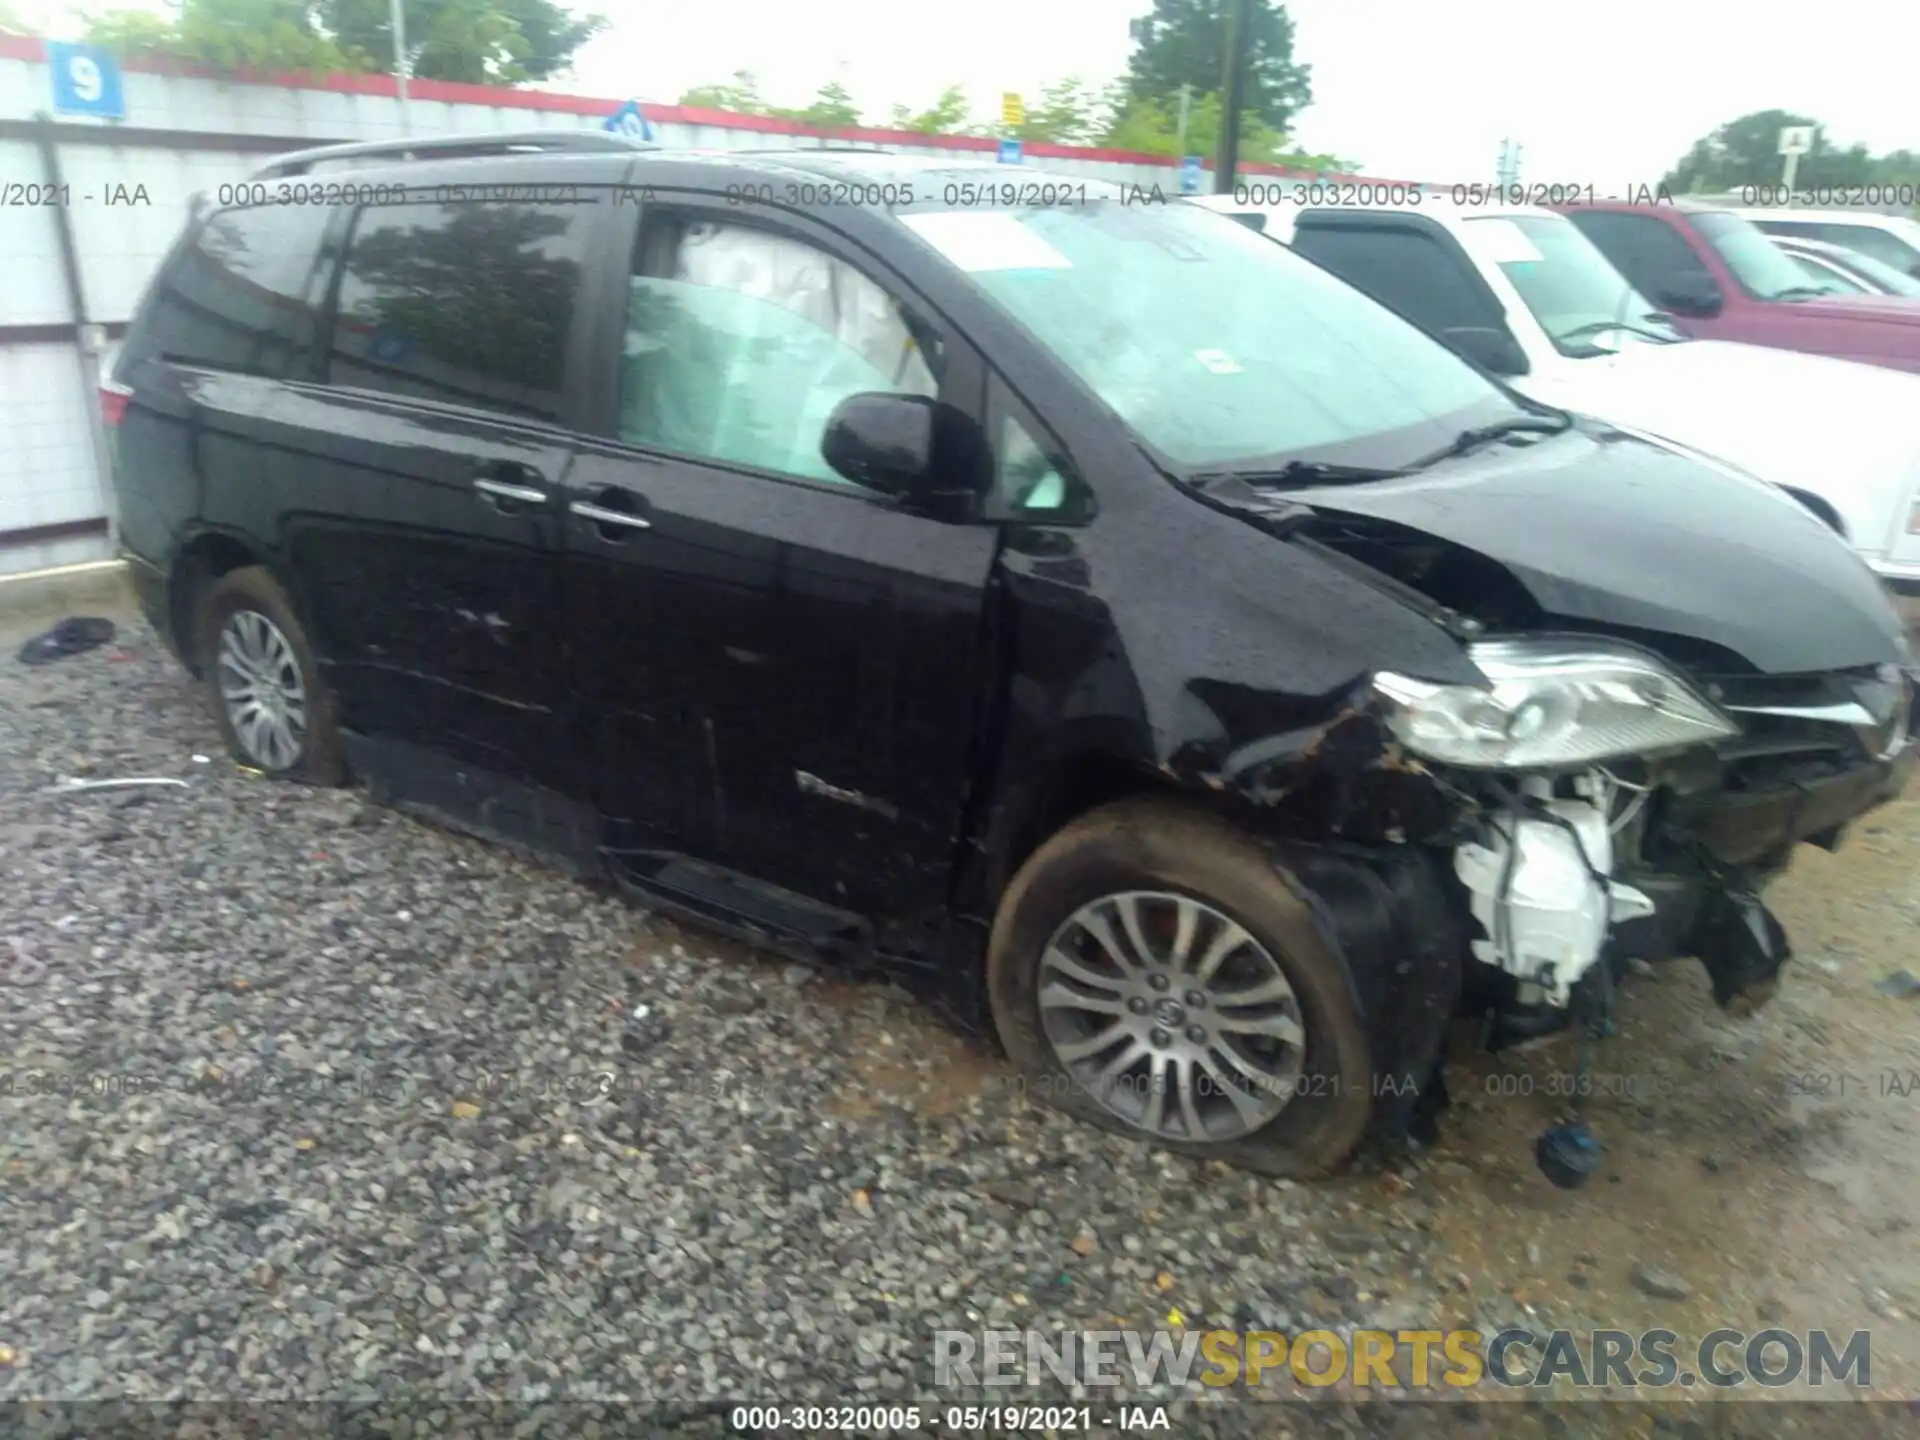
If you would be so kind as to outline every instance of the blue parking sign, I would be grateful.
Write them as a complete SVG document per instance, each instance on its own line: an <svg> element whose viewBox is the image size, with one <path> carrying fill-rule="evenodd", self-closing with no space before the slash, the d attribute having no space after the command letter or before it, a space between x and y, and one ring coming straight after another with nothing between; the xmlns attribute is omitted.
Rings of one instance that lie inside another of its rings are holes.
<svg viewBox="0 0 1920 1440"><path fill-rule="evenodd" d="M639 140L651 141L655 138L652 126L636 101L629 100L604 122L603 129Z"/></svg>
<svg viewBox="0 0 1920 1440"><path fill-rule="evenodd" d="M998 145L998 162L1004 164L1021 164L1021 142L1016 139L1001 139Z"/></svg>
<svg viewBox="0 0 1920 1440"><path fill-rule="evenodd" d="M53 105L56 112L88 115L111 119L124 118L125 108L120 71L112 56L97 47L61 42L48 42L45 48L52 79Z"/></svg>

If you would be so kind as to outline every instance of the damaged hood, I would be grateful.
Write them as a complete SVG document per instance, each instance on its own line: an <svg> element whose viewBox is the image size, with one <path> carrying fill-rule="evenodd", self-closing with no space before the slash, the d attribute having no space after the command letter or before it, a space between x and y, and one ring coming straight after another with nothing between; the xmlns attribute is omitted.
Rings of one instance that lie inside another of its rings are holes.
<svg viewBox="0 0 1920 1440"><path fill-rule="evenodd" d="M1565 434L1527 446L1496 446L1413 475L1375 482L1286 490L1283 497L1314 512L1303 533L1448 607L1501 628L1508 618L1488 607L1490 573L1522 589L1550 625L1650 632L1729 650L1763 673L1796 675L1882 663L1908 663L1904 629L1876 578L1840 538L1797 502L1755 478L1584 422Z"/></svg>

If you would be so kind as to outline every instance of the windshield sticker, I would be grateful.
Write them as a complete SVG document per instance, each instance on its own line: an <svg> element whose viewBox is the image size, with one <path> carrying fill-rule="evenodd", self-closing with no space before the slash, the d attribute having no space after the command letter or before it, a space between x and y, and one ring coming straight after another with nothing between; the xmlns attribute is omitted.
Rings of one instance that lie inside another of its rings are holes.
<svg viewBox="0 0 1920 1440"><path fill-rule="evenodd" d="M1051 270L1073 268L1067 257L1010 213L986 211L962 211L903 216L901 221L958 268L968 272L1040 269Z"/></svg>
<svg viewBox="0 0 1920 1440"><path fill-rule="evenodd" d="M1478 219L1471 221L1475 247L1487 260L1497 264L1541 262L1543 255L1520 227L1511 221L1502 219Z"/></svg>
<svg viewBox="0 0 1920 1440"><path fill-rule="evenodd" d="M1244 373L1243 368L1231 355L1221 349L1204 349L1193 352L1194 358L1214 374L1227 375Z"/></svg>

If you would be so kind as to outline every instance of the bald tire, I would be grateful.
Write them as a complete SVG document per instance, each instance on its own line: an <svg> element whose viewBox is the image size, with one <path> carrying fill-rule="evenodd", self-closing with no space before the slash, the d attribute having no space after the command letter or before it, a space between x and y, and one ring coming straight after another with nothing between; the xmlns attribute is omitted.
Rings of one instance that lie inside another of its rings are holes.
<svg viewBox="0 0 1920 1440"><path fill-rule="evenodd" d="M1225 819L1158 797L1117 802L1088 813L1049 839L1022 866L1001 901L988 945L987 979L994 1024L1008 1054L1031 1094L1082 1120L1196 1158L1217 1159L1258 1173L1289 1178L1316 1178L1336 1172L1360 1141L1371 1111L1372 1078L1369 1050L1344 967L1303 900L1293 893L1254 840ZM1254 936L1280 964L1299 1001L1308 1044L1298 1090L1274 1120L1239 1140L1201 1143L1160 1139L1114 1115L1071 1078L1042 1031L1037 995L1042 952L1057 930L1078 908L1100 896L1126 890L1160 890L1187 894L1224 912Z"/></svg>

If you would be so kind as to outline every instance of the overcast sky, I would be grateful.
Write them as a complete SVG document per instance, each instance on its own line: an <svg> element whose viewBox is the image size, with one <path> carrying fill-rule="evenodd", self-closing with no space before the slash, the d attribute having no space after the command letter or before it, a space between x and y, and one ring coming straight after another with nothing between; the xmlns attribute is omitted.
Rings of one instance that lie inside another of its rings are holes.
<svg viewBox="0 0 1920 1440"><path fill-rule="evenodd" d="M1743 113L1774 107L1800 111L1826 124L1831 138L1879 150L1920 147L1920 5L1889 0L1828 0L1814 11L1702 4L1697 0L1619 0L1577 7L1519 0L1292 0L1297 57L1313 65L1314 102L1298 119L1294 137L1304 149L1357 159L1373 174L1412 179L1490 178L1505 134L1523 142L1523 179L1616 188L1654 182L1697 137ZM750 69L775 103L803 105L822 82L837 77L875 121L896 102L924 108L950 83L964 84L981 119L994 112L1004 89L1036 97L1044 84L1069 74L1103 82L1126 68L1129 17L1149 12L1152 0L975 0L936 6L883 0L597 0L616 23L581 52L568 90L671 103L687 88ZM71 33L71 7L54 0L14 0L17 12L56 18L55 32Z"/></svg>

